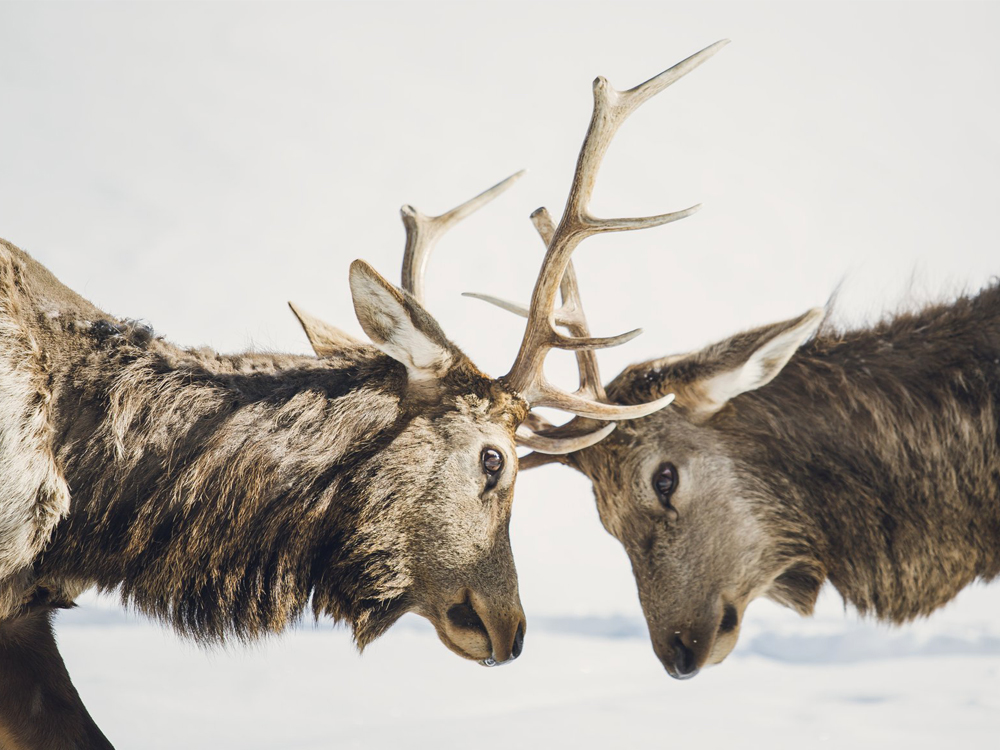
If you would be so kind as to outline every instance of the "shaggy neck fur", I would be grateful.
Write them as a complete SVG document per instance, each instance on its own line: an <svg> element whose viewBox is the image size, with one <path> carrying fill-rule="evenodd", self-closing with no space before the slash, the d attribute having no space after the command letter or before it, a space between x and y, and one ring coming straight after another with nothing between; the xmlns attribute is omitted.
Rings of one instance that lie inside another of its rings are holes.
<svg viewBox="0 0 1000 750"><path fill-rule="evenodd" d="M181 632L212 641L231 634L244 639L285 628L311 602L313 613L352 623L361 642L367 642L392 622L385 616L405 607L404 593L410 583L397 538L366 534L365 520L381 514L392 497L354 490L376 466L373 459L405 423L398 400L406 381L400 366L373 352L359 359L326 365L312 359L270 356L220 357L210 353L184 353L157 341L146 350L118 337L97 343L87 360L63 375L67 385L58 404L57 459L73 492L71 508L37 567L40 580L78 578L107 590L118 589L125 602L172 623Z"/></svg>
<svg viewBox="0 0 1000 750"><path fill-rule="evenodd" d="M998 445L1000 394L1000 287L992 286L976 296L906 314L868 330L822 335L799 351L772 384L738 398L715 420L719 430L727 435L746 472L761 489L761 509L786 542L781 554L801 561L776 585L775 598L808 612L825 576L861 612L897 623L932 612L974 579L990 580L1000 573L1000 451Z"/></svg>

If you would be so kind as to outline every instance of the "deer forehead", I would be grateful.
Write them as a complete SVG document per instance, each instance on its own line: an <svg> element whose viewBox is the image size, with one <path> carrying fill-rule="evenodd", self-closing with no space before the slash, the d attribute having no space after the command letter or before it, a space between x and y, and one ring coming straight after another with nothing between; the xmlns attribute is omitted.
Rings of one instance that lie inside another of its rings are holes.
<svg viewBox="0 0 1000 750"><path fill-rule="evenodd" d="M468 422L485 426L499 427L513 436L513 432L527 415L527 406L521 397L496 389L487 396L465 393L455 398L453 415Z"/></svg>

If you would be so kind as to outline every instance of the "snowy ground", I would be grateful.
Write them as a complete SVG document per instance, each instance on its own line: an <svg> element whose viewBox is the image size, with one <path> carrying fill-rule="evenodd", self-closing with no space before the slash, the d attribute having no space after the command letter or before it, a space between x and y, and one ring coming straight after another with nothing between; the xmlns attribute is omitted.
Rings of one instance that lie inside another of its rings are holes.
<svg viewBox="0 0 1000 750"><path fill-rule="evenodd" d="M511 666L490 670L453 658L420 619L406 619L359 658L346 632L324 625L295 631L258 648L206 653L152 625L128 620L113 610L77 611L65 615L58 635L69 667L94 716L119 748L218 748L312 750L335 748L489 748L534 747L615 748L692 746L701 750L739 748L891 748L992 747L1000 731L1000 624L995 616L1000 588L974 589L933 619L898 632L844 618L832 596L823 600L819 617L805 621L767 604L750 607L741 644L725 663L686 682L669 680L652 655L641 620L628 618L530 618L525 654Z"/></svg>
<svg viewBox="0 0 1000 750"><path fill-rule="evenodd" d="M284 304L289 299L357 335L345 271L360 256L392 278L403 251L397 208L405 202L438 214L521 167L531 171L512 191L442 240L429 267L428 306L450 336L488 373L506 372L523 332L518 322L458 296L466 289L525 299L541 254L527 215L540 204L560 208L590 109L590 80L602 73L617 87L631 86L722 37L734 42L702 68L641 109L619 133L601 173L594 207L605 216L656 213L705 202L698 216L654 231L592 240L575 259L589 318L598 336L644 326L642 338L600 356L607 376L633 361L698 347L746 327L786 318L823 303L840 281L839 318L864 322L900 305L977 289L999 273L1000 137L1000 3L478 3L474 4L0 3L0 235L32 253L63 280L111 313L147 319L158 332L181 344L306 352L307 342ZM125 620L112 605L93 601L61 617L59 636L72 674L98 722L121 749L625 747L629 748L994 747L1000 734L1000 585L972 589L930 620L895 631L859 622L829 595L812 621L759 602L748 610L739 647L724 664L682 684L667 678L649 648L626 555L600 526L587 482L562 467L546 467L519 478L511 534L529 626L523 658L510 667L488 671L452 656L419 620L405 620L359 659L344 631L302 629L249 651L207 654L146 622ZM571 360L554 358L552 380L569 383Z"/></svg>

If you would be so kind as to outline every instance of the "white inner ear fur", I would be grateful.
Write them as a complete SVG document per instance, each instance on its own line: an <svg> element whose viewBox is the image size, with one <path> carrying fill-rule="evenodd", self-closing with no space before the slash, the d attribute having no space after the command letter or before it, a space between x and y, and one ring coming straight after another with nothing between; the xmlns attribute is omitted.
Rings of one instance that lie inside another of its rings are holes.
<svg viewBox="0 0 1000 750"><path fill-rule="evenodd" d="M816 332L824 317L824 311L818 307L807 312L799 324L774 337L754 351L742 366L716 375L706 380L702 385L705 401L699 410L703 413L714 413L734 397L767 384L782 370L797 349Z"/></svg>
<svg viewBox="0 0 1000 750"><path fill-rule="evenodd" d="M409 314L404 297L369 266L360 260L351 265L350 283L355 309L359 322L366 333L380 350L406 367L409 380L417 382L438 379L444 376L453 364L453 357L450 351L418 328Z"/></svg>

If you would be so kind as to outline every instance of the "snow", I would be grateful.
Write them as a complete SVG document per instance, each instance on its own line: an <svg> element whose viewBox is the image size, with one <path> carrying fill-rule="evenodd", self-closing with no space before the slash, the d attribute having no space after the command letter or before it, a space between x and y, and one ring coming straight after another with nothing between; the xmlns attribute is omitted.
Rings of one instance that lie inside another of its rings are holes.
<svg viewBox="0 0 1000 750"><path fill-rule="evenodd" d="M691 742L697 748L770 747L938 748L945 739L960 747L987 747L995 740L1000 709L1000 631L995 618L997 591L972 590L939 617L899 631L843 617L830 597L815 620L800 620L769 605L752 604L743 640L726 663L684 683L668 679L651 652L642 621L636 618L537 618L531 622L524 656L512 665L490 670L453 658L423 621L411 616L358 657L347 632L324 625L304 627L259 646L206 653L147 623L131 622L110 609L102 618L71 611L60 629L60 643L72 674L93 715L120 747L263 748L484 747L639 747Z"/></svg>
<svg viewBox="0 0 1000 750"><path fill-rule="evenodd" d="M1000 57L998 4L517 3L95 4L0 3L0 235L35 255L65 282L112 313L146 320L169 339L189 345L307 351L307 342L284 303L289 299L359 337L347 287L347 265L359 256L393 279L403 251L398 205L438 214L521 168L531 170L513 189L442 240L428 269L428 307L453 339L488 373L507 371L523 329L518 319L459 296L464 290L526 300L541 253L527 214L541 204L558 213L589 113L591 81L598 73L627 88L723 36L734 43L642 109L620 131L599 177L595 209L602 215L643 215L705 203L698 215L660 229L588 240L575 258L583 295L596 336L644 326L644 336L600 356L605 375L637 360L696 348L749 326L792 317L823 303L839 285L837 316L858 323L892 310L978 288L1000 272L995 206L1000 205ZM827 591L813 620L758 601L746 613L740 644L725 663L683 683L668 679L650 649L626 556L600 525L586 480L552 465L519 477L511 534L529 626L523 658L492 671L456 659L420 619L407 618L359 658L344 630L306 626L254 648L206 653L148 622L124 617L112 602L91 597L60 619L58 634L71 672L92 713L119 748L634 747L989 747L1000 732L1000 586L974 586L933 617L895 630L860 620ZM555 356L551 379L569 384L573 358Z"/></svg>

